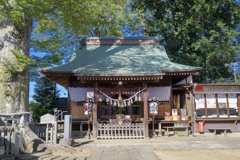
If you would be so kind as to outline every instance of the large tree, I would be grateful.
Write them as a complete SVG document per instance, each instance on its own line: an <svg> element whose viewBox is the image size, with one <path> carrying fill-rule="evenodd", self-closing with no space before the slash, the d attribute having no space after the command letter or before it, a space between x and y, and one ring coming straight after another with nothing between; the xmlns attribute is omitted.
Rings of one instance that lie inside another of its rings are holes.
<svg viewBox="0 0 240 160"><path fill-rule="evenodd" d="M151 36L161 36L161 37L166 48L167 52L172 60L181 63L203 67L199 77L198 82L218 82L225 81L228 77L232 75L224 64L235 62L236 58L239 53L237 49L239 46L234 43L234 37L237 36L236 28L240 21L240 3L234 0L191 0L193 1L185 0L133 0L133 7L139 14L142 19L145 34Z"/></svg>
<svg viewBox="0 0 240 160"><path fill-rule="evenodd" d="M34 62L29 58L30 46L43 52L49 54L45 57L49 63L59 63L66 50L65 46L69 46L70 40L74 43L74 39L78 39L83 35L102 36L104 35L109 36L115 35L117 36L121 35L121 25L125 22L122 17L126 14L125 9L126 1L104 0L105 1L95 0L49 0L45 1L41 0L0 0L0 41L1 63L1 80L0 87L2 91L0 97L1 97L0 106L0 114L4 116L14 116L17 124L17 128L22 134L22 145L21 149L26 152L30 152L35 148L33 138L35 138L25 123L23 114L29 111L29 102L28 98L29 86L29 67L30 62Z"/></svg>
<svg viewBox="0 0 240 160"><path fill-rule="evenodd" d="M36 82L36 84L34 90L33 101L30 102L30 110L32 114L32 118L36 121L39 121L40 116L41 116L47 113L52 113L53 115L53 111L56 106L54 106L54 105L59 97L59 90L57 90L56 83L53 82L49 80L44 77L38 77L35 82Z"/></svg>

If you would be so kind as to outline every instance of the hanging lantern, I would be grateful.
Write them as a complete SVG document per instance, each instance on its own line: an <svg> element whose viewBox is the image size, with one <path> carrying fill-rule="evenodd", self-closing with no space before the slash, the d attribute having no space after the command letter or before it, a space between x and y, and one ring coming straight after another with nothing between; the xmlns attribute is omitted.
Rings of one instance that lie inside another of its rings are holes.
<svg viewBox="0 0 240 160"><path fill-rule="evenodd" d="M114 100L113 106L117 106L117 102L115 101Z"/></svg>

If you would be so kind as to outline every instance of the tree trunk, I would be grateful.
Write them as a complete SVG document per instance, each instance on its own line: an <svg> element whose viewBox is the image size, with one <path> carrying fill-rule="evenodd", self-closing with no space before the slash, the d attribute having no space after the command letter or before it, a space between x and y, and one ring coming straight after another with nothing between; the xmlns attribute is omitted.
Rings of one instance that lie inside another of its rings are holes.
<svg viewBox="0 0 240 160"><path fill-rule="evenodd" d="M30 37L32 30L32 19L26 19L26 25L20 29L7 20L0 21L1 26L7 26L0 29L0 54L1 66L0 71L1 75L0 88L1 89L0 96L0 116L3 120L9 118L13 119L14 124L15 128L21 135L21 140L20 147L23 152L31 152L37 149L37 145L42 142L31 130L28 125L29 113L29 72L28 65L21 70L19 63L18 58L12 51L16 51L20 54L24 55L29 56L30 44Z"/></svg>

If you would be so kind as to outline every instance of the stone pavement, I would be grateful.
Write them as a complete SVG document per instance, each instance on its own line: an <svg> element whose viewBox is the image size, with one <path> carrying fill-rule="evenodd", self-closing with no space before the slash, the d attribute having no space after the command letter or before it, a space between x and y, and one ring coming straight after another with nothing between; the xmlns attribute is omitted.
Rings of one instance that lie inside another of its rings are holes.
<svg viewBox="0 0 240 160"><path fill-rule="evenodd" d="M76 139L75 141L83 148L88 147L91 151L91 153L87 160L158 160L157 156L153 152L153 150L189 150L198 149L196 150L203 149L240 149L240 136L238 137L166 137L154 139L155 138L149 139L141 139L105 140L97 140L93 141L84 139Z"/></svg>
<svg viewBox="0 0 240 160"><path fill-rule="evenodd" d="M74 147L79 149L92 151L88 157L74 157L54 156L49 153L37 153L40 154L45 154L43 155L36 156L32 159L53 160L113 160L158 160L157 156L153 152L153 150L189 150L208 149L206 150L213 149L240 149L240 136L232 137L213 137L168 137L145 139L128 139L106 140L96 140L83 138L81 139L75 139L75 145Z"/></svg>

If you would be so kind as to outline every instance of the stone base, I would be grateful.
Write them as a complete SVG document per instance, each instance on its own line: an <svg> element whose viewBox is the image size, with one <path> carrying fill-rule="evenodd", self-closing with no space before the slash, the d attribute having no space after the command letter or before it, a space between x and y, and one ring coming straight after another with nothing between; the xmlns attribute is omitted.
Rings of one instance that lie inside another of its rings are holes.
<svg viewBox="0 0 240 160"><path fill-rule="evenodd" d="M63 138L59 140L59 144L71 146L75 145L74 144L74 142L72 138L68 139L65 139Z"/></svg>

